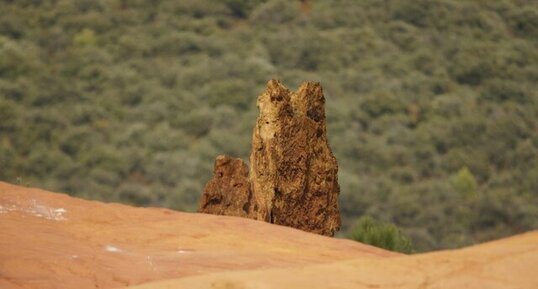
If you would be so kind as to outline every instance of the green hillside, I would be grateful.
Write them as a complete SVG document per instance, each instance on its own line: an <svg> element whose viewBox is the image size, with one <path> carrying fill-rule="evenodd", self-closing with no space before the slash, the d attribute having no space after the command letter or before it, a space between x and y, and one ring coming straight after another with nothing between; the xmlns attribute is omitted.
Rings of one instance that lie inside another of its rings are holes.
<svg viewBox="0 0 538 289"><path fill-rule="evenodd" d="M533 0L387 0L337 1L159 0L0 0L0 180L65 192L85 198L194 211L204 185L211 176L214 157L223 153L248 159L252 129L257 113L255 102L269 78L279 78L293 91L304 80L321 80L327 99L328 130L331 146L340 164L341 203L344 225L341 235L363 214L398 225L420 251L461 246L538 228L538 7Z"/></svg>

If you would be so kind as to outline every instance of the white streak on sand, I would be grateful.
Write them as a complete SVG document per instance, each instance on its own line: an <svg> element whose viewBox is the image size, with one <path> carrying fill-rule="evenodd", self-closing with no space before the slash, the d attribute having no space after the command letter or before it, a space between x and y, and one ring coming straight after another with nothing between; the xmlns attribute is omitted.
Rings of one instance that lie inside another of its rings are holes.
<svg viewBox="0 0 538 289"><path fill-rule="evenodd" d="M12 212L20 212L25 213L31 215L35 217L43 218L48 220L61 221L66 219L65 215L67 211L65 208L55 208L49 207L45 205L40 204L37 200L33 199L25 204L12 204L4 206L0 205L0 214Z"/></svg>
<svg viewBox="0 0 538 289"><path fill-rule="evenodd" d="M123 251L119 248L115 246L111 245L106 245L105 248L106 251L116 253L122 252Z"/></svg>

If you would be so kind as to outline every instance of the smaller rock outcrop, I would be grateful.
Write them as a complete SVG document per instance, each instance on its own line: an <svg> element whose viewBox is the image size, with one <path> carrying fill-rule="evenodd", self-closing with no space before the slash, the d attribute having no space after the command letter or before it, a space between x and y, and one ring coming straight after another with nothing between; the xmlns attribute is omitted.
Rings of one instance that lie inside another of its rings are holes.
<svg viewBox="0 0 538 289"><path fill-rule="evenodd" d="M223 155L219 155L215 160L213 177L206 185L200 204L199 212L218 215L225 215L243 217L251 217L251 210L250 206L251 192L250 183L248 177L248 167L243 160Z"/></svg>
<svg viewBox="0 0 538 289"><path fill-rule="evenodd" d="M253 131L249 170L243 161L226 156L219 156L215 163L214 175L206 187L200 205L199 212L215 214L245 217L291 227L323 235L333 236L340 226L340 218L338 204L339 188L337 175L338 169L336 159L330 149L326 135L325 112L325 100L321 86L318 82L306 82L295 92L291 92L277 80L268 81L266 90L258 97L257 104L260 112Z"/></svg>

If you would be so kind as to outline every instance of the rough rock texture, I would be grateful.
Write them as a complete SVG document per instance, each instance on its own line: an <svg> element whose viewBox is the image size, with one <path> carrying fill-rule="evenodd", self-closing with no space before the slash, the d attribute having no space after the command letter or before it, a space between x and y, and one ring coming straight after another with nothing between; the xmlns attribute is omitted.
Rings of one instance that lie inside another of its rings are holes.
<svg viewBox="0 0 538 289"><path fill-rule="evenodd" d="M278 81L270 80L266 90L258 99L257 104L260 111L253 134L252 143L250 177L254 199L257 206L255 213L257 219L288 226L315 233L332 236L340 227L340 219L338 205L339 186L337 180L338 169L336 160L329 147L326 133L324 105L325 101L320 84L316 82L307 82L301 85L297 92L291 92Z"/></svg>
<svg viewBox="0 0 538 289"><path fill-rule="evenodd" d="M219 215L224 215L244 217L250 217L250 207L251 191L248 176L248 167L243 160L222 155L216 158L214 168L213 178L207 183L200 203L200 207L199 211L205 213Z"/></svg>
<svg viewBox="0 0 538 289"><path fill-rule="evenodd" d="M340 228L340 221L338 203L339 187L337 177L338 168L336 160L329 147L326 132L324 104L325 100L321 86L316 82L306 82L295 92L291 92L278 81L270 80L263 94L259 96L257 103L260 113L254 127L250 160L249 186L244 185L246 176L243 172L237 173L236 165L229 162L220 162L219 159L231 159L221 156L217 158L214 177L208 184L201 201L199 212L247 217L272 223L296 228L306 231L331 236ZM244 184L240 186L229 185L236 183ZM221 171L232 172L223 175Z"/></svg>

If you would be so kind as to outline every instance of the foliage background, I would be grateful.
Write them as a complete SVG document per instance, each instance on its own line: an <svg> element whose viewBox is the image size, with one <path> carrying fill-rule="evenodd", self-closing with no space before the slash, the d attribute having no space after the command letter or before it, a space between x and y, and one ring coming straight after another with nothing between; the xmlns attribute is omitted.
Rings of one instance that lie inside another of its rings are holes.
<svg viewBox="0 0 538 289"><path fill-rule="evenodd" d="M206 180L210 179L214 157L222 153L248 158L250 137L257 110L254 103L269 78L280 78L292 90L305 80L321 80L327 99L328 130L331 146L340 164L341 204L345 232L359 216L370 215L379 220L395 223L411 238L417 251L458 247L538 228L538 8L532 0L365 0L361 1L207 0L2 0L0 8L0 179L64 192L85 198L194 211Z"/></svg>

